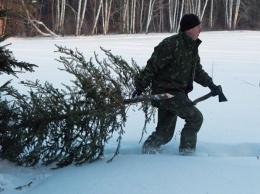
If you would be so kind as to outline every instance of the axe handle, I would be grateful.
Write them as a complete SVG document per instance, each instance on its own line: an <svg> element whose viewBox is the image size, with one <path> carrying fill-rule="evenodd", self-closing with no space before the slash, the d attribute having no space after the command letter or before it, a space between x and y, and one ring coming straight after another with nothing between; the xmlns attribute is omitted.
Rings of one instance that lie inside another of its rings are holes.
<svg viewBox="0 0 260 194"><path fill-rule="evenodd" d="M201 97L200 97L193 101L193 102L195 105L199 102L203 101L211 97L212 96L212 92L209 92L209 93Z"/></svg>

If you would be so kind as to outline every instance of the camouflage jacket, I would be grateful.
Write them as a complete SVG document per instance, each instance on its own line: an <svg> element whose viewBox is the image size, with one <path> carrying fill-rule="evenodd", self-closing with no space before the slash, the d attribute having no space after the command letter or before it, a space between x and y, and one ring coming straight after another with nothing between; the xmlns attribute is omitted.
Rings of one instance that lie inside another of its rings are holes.
<svg viewBox="0 0 260 194"><path fill-rule="evenodd" d="M193 90L193 81L198 83L205 87L209 85L212 81L212 78L204 71L200 62L200 58L198 52L198 47L202 41L198 39L199 40L194 41L183 32L181 30L178 34L165 38L159 45L154 48L154 51L151 57L147 62L146 66L136 78L136 87L143 92L146 88L152 84L152 93L155 94L167 92L174 94L177 92L188 93Z"/></svg>

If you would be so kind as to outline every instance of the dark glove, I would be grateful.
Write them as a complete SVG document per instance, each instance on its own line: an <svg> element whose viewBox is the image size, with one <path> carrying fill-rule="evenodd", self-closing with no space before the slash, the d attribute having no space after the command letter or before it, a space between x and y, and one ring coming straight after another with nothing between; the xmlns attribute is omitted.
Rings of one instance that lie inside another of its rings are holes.
<svg viewBox="0 0 260 194"><path fill-rule="evenodd" d="M211 83L208 87L210 88L212 95L212 96L216 96L222 93L222 90L220 85L218 86L217 86L213 83Z"/></svg>
<svg viewBox="0 0 260 194"><path fill-rule="evenodd" d="M133 92L132 97L132 98L136 98L141 95L142 91L138 89L137 89Z"/></svg>

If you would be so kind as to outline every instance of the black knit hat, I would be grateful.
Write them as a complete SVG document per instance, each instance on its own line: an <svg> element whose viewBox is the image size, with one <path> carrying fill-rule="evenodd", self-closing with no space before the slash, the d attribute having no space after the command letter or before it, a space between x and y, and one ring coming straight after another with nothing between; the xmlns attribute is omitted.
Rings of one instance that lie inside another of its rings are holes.
<svg viewBox="0 0 260 194"><path fill-rule="evenodd" d="M185 31L190 29L193 28L201 23L198 16L194 14L185 14L181 19L180 23L180 27L182 31Z"/></svg>

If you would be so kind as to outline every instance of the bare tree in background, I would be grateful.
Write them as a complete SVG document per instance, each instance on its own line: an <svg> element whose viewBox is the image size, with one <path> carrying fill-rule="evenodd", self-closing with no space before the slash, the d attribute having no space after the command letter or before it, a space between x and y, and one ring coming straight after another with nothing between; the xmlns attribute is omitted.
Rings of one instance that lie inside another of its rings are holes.
<svg viewBox="0 0 260 194"><path fill-rule="evenodd" d="M58 34L60 34L64 35L64 23L65 19L66 5L66 0L56 0L57 4L56 5L56 22L55 29L57 30Z"/></svg>
<svg viewBox="0 0 260 194"><path fill-rule="evenodd" d="M232 21L233 5L233 0L226 0L225 3L225 15L227 28L230 29L232 28Z"/></svg>
<svg viewBox="0 0 260 194"><path fill-rule="evenodd" d="M140 20L139 18L140 27L139 32L142 32L143 30L142 26L143 28L143 19L144 5L144 0L141 1L141 5L140 8L141 6L140 13Z"/></svg>
<svg viewBox="0 0 260 194"><path fill-rule="evenodd" d="M186 1L185 12L188 13L193 13L199 16L200 19L202 20L208 1L209 0L188 0Z"/></svg>
<svg viewBox="0 0 260 194"><path fill-rule="evenodd" d="M181 9L179 10L181 10L179 15L180 15L179 19L180 18L183 16L184 4L184 0L183 0L181 5ZM177 27L177 31L179 31L179 25ZM179 24L179 22L177 23Z"/></svg>
<svg viewBox="0 0 260 194"><path fill-rule="evenodd" d="M208 5L208 0L205 0L202 11L201 10L200 17L201 21L202 20L206 9L207 3Z"/></svg>
<svg viewBox="0 0 260 194"><path fill-rule="evenodd" d="M213 12L214 4L214 0L211 0L210 12L209 17L209 27L212 28L213 28Z"/></svg>
<svg viewBox="0 0 260 194"><path fill-rule="evenodd" d="M239 10L241 2L241 0L237 0L236 3L235 11L234 15L233 28L234 29L238 28L237 27L238 22Z"/></svg>
<svg viewBox="0 0 260 194"><path fill-rule="evenodd" d="M122 28L123 33L129 33L129 0L124 0L123 3L123 13L122 18L123 24L122 26L123 30Z"/></svg>
<svg viewBox="0 0 260 194"><path fill-rule="evenodd" d="M110 29L114 32L118 32L128 34L139 32L149 33L152 24L154 32L161 32L163 31L174 32L178 31L180 19L185 13L192 13L197 14L202 21L206 13L208 17L208 23L202 23L212 29L236 29L239 27L254 29L260 29L259 17L260 1L254 0L80 0L76 1L68 0L48 0L44 1L18 0L0 0L0 6L4 3L5 8L15 10L16 14L7 18L6 33L11 33L17 35L25 35L32 36L36 33L45 36L53 36L51 30L59 35L81 35L84 23L90 26L84 33L85 35L99 33L108 34ZM0 30L2 25L5 21L0 21ZM20 6L21 2L24 2L26 6Z"/></svg>
<svg viewBox="0 0 260 194"><path fill-rule="evenodd" d="M37 32L43 36L59 36L56 34L52 31L42 22L37 20L31 16L31 15L28 10L25 4L24 0L20 0L19 2L20 2L22 6L25 11L27 18L28 21L33 27ZM43 32L38 26L42 26L47 32Z"/></svg>
<svg viewBox="0 0 260 194"><path fill-rule="evenodd" d="M169 0L168 3L169 14L170 28L170 32L176 32L178 31L178 27L180 18L180 0Z"/></svg>
<svg viewBox="0 0 260 194"><path fill-rule="evenodd" d="M159 21L158 32L163 32L164 30L164 7L163 0L159 0Z"/></svg>
<svg viewBox="0 0 260 194"><path fill-rule="evenodd" d="M107 35L106 34L108 33L109 27L109 21L111 13L111 9L112 1L114 0L105 0L103 1L102 12L102 16L103 30L103 34Z"/></svg>
<svg viewBox="0 0 260 194"><path fill-rule="evenodd" d="M132 0L131 6L131 10L130 25L130 33L136 33L135 25L136 13L136 0Z"/></svg>
<svg viewBox="0 0 260 194"><path fill-rule="evenodd" d="M147 34L149 30L149 26L152 20L153 10L154 4L156 0L150 0L149 3L148 13L147 16L147 20L145 33Z"/></svg>
<svg viewBox="0 0 260 194"><path fill-rule="evenodd" d="M82 4L82 0L79 0L78 3L77 21L76 22L76 31L75 35L77 36L81 34L81 31L83 23L85 16L87 1L88 0L83 0L83 7Z"/></svg>
<svg viewBox="0 0 260 194"><path fill-rule="evenodd" d="M4 31L6 21L6 17L0 16L0 36L3 36L4 34L4 33L5 29ZM4 6L4 4L3 0L1 0L0 3L0 10L3 10Z"/></svg>
<svg viewBox="0 0 260 194"><path fill-rule="evenodd" d="M123 33L131 34L136 33L136 6L137 0L124 0L123 3L123 9L122 14L123 12L122 19L123 23L122 28ZM140 21L140 32L142 29L142 22L143 14L142 16L143 4L143 0L142 1L141 7L141 11L140 16L141 14Z"/></svg>
<svg viewBox="0 0 260 194"><path fill-rule="evenodd" d="M168 3L169 7L168 5L169 13L169 20L170 28L170 32L173 32L174 28L173 29L173 25L174 27L173 22L174 17L173 12L174 7L173 4L173 0L169 0Z"/></svg>
<svg viewBox="0 0 260 194"><path fill-rule="evenodd" d="M91 35L94 35L95 33L96 30L97 32L97 24L101 9L102 8L103 0L99 0L99 2L98 7L95 1L94 12L93 10L94 14L94 22L93 27L91 33ZM96 10L97 8L97 12Z"/></svg>
<svg viewBox="0 0 260 194"><path fill-rule="evenodd" d="M193 1L195 0L186 0L185 12L190 13L196 13L196 8L197 6L196 5L198 1L197 0ZM183 3L185 2L184 0Z"/></svg>
<svg viewBox="0 0 260 194"><path fill-rule="evenodd" d="M233 28L234 29L236 29L238 21L239 10L241 1L240 0L236 0L235 10L234 8L233 10L234 6L234 0L226 0L225 7L225 13L226 23L227 27L229 30ZM234 9L234 13L233 12ZM233 17L234 14L234 18Z"/></svg>

